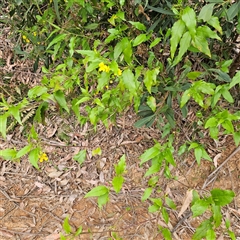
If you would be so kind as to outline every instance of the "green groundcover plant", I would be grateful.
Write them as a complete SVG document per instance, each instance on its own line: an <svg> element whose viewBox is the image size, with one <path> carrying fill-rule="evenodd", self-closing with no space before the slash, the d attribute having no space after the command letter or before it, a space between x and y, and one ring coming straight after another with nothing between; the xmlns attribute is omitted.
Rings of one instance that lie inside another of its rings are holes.
<svg viewBox="0 0 240 240"><path fill-rule="evenodd" d="M203 143L201 132L206 131L212 139L217 140L221 134L232 135L237 146L240 141L240 112L234 107L239 100L240 74L236 67L240 59L234 45L240 32L240 3L222 0L209 0L204 2L179 0L173 1L115 1L111 0L93 1L74 0L26 1L19 0L0 3L5 7L8 3L8 10L0 20L4 24L11 27L10 37L15 43L14 53L21 59L34 59L33 71L41 68L43 76L39 84L21 94L21 98L9 101L4 93L1 94L0 109L0 133L5 140L8 133L14 130L17 125L25 126L29 119L33 120L28 136L28 145L20 149L4 149L0 151L0 156L7 160L18 161L26 154L30 162L35 168L39 169L39 163L49 158L42 150L42 144L35 129L37 124L45 122L45 115L52 102L57 106L61 115L74 114L80 126L89 121L95 129L100 121L108 128L110 122L114 122L117 116L132 106L139 118L134 127L153 126L160 130L165 143L161 145L156 139L154 145L140 156L140 167L147 162L151 165L144 175L148 186L143 193L142 200L152 202L148 212L154 213L160 211L165 223L169 222L169 209L176 209L175 203L167 196L160 198L150 197L158 185L158 173L162 168L166 178L173 178L170 169L178 164L174 158L176 154L181 155L193 150L198 164L204 159L212 161ZM208 197L199 198L195 193L191 209L194 217L208 211L212 212L212 217L201 224L192 239L216 239L215 230L222 222L221 208L232 201L234 195L232 191L213 189ZM120 192L124 181L124 174L127 169L126 159L123 155L115 167L115 174L111 187L99 186L88 192L85 197L97 197L100 208L108 202L110 191ZM194 134L179 148L175 147L174 132L179 131L176 118L177 113L184 120L193 105L197 121L192 126ZM84 164L87 150L82 150L72 158L80 164ZM158 227L165 239L171 239L171 229ZM230 221L225 221L227 232L233 240L235 234L230 231ZM37 106L25 117L24 113L34 102ZM68 219L65 219L64 228L67 234L70 233ZM203 228L207 233L203 236ZM78 230L76 234L80 234L82 230ZM97 149L96 154L102 149Z"/></svg>

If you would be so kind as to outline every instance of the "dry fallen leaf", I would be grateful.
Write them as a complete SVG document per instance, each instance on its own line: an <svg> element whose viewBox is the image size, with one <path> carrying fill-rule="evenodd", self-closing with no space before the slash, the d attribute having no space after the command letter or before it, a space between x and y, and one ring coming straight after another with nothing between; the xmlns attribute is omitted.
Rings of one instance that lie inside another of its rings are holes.
<svg viewBox="0 0 240 240"><path fill-rule="evenodd" d="M218 160L221 156L223 154L219 153L214 157L213 162L215 167L217 168L218 166Z"/></svg>
<svg viewBox="0 0 240 240"><path fill-rule="evenodd" d="M54 233L49 235L44 239L47 240L56 240L60 239L60 235L58 233Z"/></svg>
<svg viewBox="0 0 240 240"><path fill-rule="evenodd" d="M180 211L178 215L178 218L184 213L189 206L192 200L192 191L194 190L188 190L185 196L185 199L182 206Z"/></svg>

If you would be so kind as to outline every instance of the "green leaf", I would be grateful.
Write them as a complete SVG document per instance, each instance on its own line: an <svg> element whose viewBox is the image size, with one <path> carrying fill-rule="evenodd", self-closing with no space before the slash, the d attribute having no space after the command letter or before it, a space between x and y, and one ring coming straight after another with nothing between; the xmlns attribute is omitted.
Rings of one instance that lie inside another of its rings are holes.
<svg viewBox="0 0 240 240"><path fill-rule="evenodd" d="M149 213L153 213L159 210L160 208L160 206L156 205L151 205L150 207L149 205L148 211Z"/></svg>
<svg viewBox="0 0 240 240"><path fill-rule="evenodd" d="M235 193L233 191L229 190L213 189L211 192L212 198L215 204L215 205L220 206L224 206L230 203L230 201L231 203L235 195Z"/></svg>
<svg viewBox="0 0 240 240"><path fill-rule="evenodd" d="M211 53L209 48L208 46L208 42L206 38L203 34L204 33L198 31L198 35L197 33L193 39L192 44L192 45L196 48L201 52L206 54L207 56L211 57Z"/></svg>
<svg viewBox="0 0 240 240"><path fill-rule="evenodd" d="M174 66L179 62L181 61L183 56L187 51L190 46L192 38L191 37L190 32L185 32L183 35L183 36L180 41L179 53L178 54L176 58L173 63L173 67Z"/></svg>
<svg viewBox="0 0 240 240"><path fill-rule="evenodd" d="M146 201L150 196L153 190L153 188L146 188L141 198L141 201Z"/></svg>
<svg viewBox="0 0 240 240"><path fill-rule="evenodd" d="M164 151L164 157L168 163L169 163L174 166L176 166L176 164L173 157L171 150L168 148Z"/></svg>
<svg viewBox="0 0 240 240"><path fill-rule="evenodd" d="M206 235L206 240L212 240L216 239L216 234L214 230L212 229L208 229Z"/></svg>
<svg viewBox="0 0 240 240"><path fill-rule="evenodd" d="M98 78L98 79L97 91L101 91L105 88L104 87L108 85L110 76L110 73L104 72L102 72L100 78Z"/></svg>
<svg viewBox="0 0 240 240"><path fill-rule="evenodd" d="M226 121L222 122L222 127L228 131L228 132L233 133L234 133L234 128L232 122L229 120L224 120Z"/></svg>
<svg viewBox="0 0 240 240"><path fill-rule="evenodd" d="M93 23L89 24L87 26L83 27L88 30L94 30L100 25L97 23Z"/></svg>
<svg viewBox="0 0 240 240"><path fill-rule="evenodd" d="M101 155L102 153L101 148L99 147L93 150L92 151L92 156Z"/></svg>
<svg viewBox="0 0 240 240"><path fill-rule="evenodd" d="M206 219L208 220L203 221L200 225L196 230L195 234L194 234L192 239L195 240L202 240L205 236L206 238L207 231L210 229L212 229L212 224L210 219Z"/></svg>
<svg viewBox="0 0 240 240"><path fill-rule="evenodd" d="M22 125L22 122L20 116L20 109L19 111L20 107L21 106L11 106L8 111L8 113L12 115L17 121L18 123Z"/></svg>
<svg viewBox="0 0 240 240"><path fill-rule="evenodd" d="M158 142L154 147L147 149L140 157L140 161L141 159L140 165L141 165L146 162L160 154L160 145Z"/></svg>
<svg viewBox="0 0 240 240"><path fill-rule="evenodd" d="M167 225L169 221L169 216L167 211L165 207L163 207L161 211L162 212L162 216L164 220L166 223Z"/></svg>
<svg viewBox="0 0 240 240"><path fill-rule="evenodd" d="M4 113L6 114L0 115L0 132L2 135L4 139L6 139L6 135L7 121L8 114Z"/></svg>
<svg viewBox="0 0 240 240"><path fill-rule="evenodd" d="M157 37L159 38L155 38L153 42L151 43L149 47L152 48L158 44L161 40L161 38Z"/></svg>
<svg viewBox="0 0 240 240"><path fill-rule="evenodd" d="M82 151L78 151L80 152L76 154L73 158L75 160L81 165L85 160L86 158L86 150L80 150Z"/></svg>
<svg viewBox="0 0 240 240"><path fill-rule="evenodd" d="M224 89L222 93L223 97L230 103L234 103L234 100L232 96L228 90L226 89Z"/></svg>
<svg viewBox="0 0 240 240"><path fill-rule="evenodd" d="M29 162L37 169L39 169L38 162L40 153L40 149L38 148L34 148L36 149L32 149L29 153Z"/></svg>
<svg viewBox="0 0 240 240"><path fill-rule="evenodd" d="M64 93L60 90L57 91L53 93L53 94L55 98L59 105L69 113L69 109L67 105L67 103L65 99Z"/></svg>
<svg viewBox="0 0 240 240"><path fill-rule="evenodd" d="M132 60L132 45L128 38L126 37L124 38L123 38L121 42L122 42L122 46L123 50L124 60L125 60L127 64L131 64Z"/></svg>
<svg viewBox="0 0 240 240"><path fill-rule="evenodd" d="M230 82L229 89L230 89L236 85L240 83L240 71L237 71L237 72L233 78L232 79L231 84Z"/></svg>
<svg viewBox="0 0 240 240"><path fill-rule="evenodd" d="M197 163L200 165L200 163L202 156L202 148L200 147L198 147L194 149L194 154L196 158Z"/></svg>
<svg viewBox="0 0 240 240"><path fill-rule="evenodd" d="M221 206L217 206L214 204L212 204L212 208L213 218L215 222L215 227L219 227L221 223L222 219L221 208Z"/></svg>
<svg viewBox="0 0 240 240"><path fill-rule="evenodd" d="M166 197L165 196L165 201L168 206L172 209L176 209L176 205L175 204L170 198Z"/></svg>
<svg viewBox="0 0 240 240"><path fill-rule="evenodd" d="M125 153L120 159L120 160L116 166L115 164L115 171L117 175L119 175L123 174L126 169L126 162Z"/></svg>
<svg viewBox="0 0 240 240"><path fill-rule="evenodd" d="M191 97L190 90L188 90L190 89L186 90L183 94L181 98L180 107L183 108L187 102L188 102Z"/></svg>
<svg viewBox="0 0 240 240"><path fill-rule="evenodd" d="M88 97L83 97L74 104L77 105L78 105L82 103L90 100L92 98Z"/></svg>
<svg viewBox="0 0 240 240"><path fill-rule="evenodd" d="M218 139L218 134L219 132L218 127L211 127L209 128L210 134L210 136L214 139Z"/></svg>
<svg viewBox="0 0 240 240"><path fill-rule="evenodd" d="M164 158L160 155L162 154L159 155L152 159L152 165L146 172L144 176L145 177L149 176L160 171L161 165L161 163L163 159Z"/></svg>
<svg viewBox="0 0 240 240"><path fill-rule="evenodd" d="M114 48L114 60L117 60L121 53L123 52L124 48L123 44L123 40L119 42L118 42Z"/></svg>
<svg viewBox="0 0 240 240"><path fill-rule="evenodd" d="M133 41L133 47L140 45L141 43L147 41L148 40L146 34L141 34L137 36Z"/></svg>
<svg viewBox="0 0 240 240"><path fill-rule="evenodd" d="M157 111L156 110L156 99L152 96L148 96L147 101L148 102L146 102L149 107L150 107L153 112Z"/></svg>
<svg viewBox="0 0 240 240"><path fill-rule="evenodd" d="M212 160L204 148L202 148L202 158L208 160L208 161L212 161Z"/></svg>
<svg viewBox="0 0 240 240"><path fill-rule="evenodd" d="M71 227L69 223L69 216L67 216L64 220L63 224L63 228L66 233L69 234L71 233Z"/></svg>
<svg viewBox="0 0 240 240"><path fill-rule="evenodd" d="M220 23L218 17L211 16L213 17L209 18L211 19L207 21L208 24L213 27L221 34L222 34L222 29L220 25Z"/></svg>
<svg viewBox="0 0 240 240"><path fill-rule="evenodd" d="M207 210L211 203L211 201L203 199L198 199L200 200L195 201L194 205L191 208L191 209L193 213L193 217L197 217L197 216L201 215Z"/></svg>
<svg viewBox="0 0 240 240"><path fill-rule="evenodd" d="M145 31L146 30L146 26L143 24L139 22L137 22L129 21L130 25L131 24L139 30L144 30Z"/></svg>
<svg viewBox="0 0 240 240"><path fill-rule="evenodd" d="M98 197L98 205L101 210L102 206L106 204L109 200L109 191L105 193L105 194Z"/></svg>
<svg viewBox="0 0 240 240"><path fill-rule="evenodd" d="M185 30L185 25L183 21L181 20L177 20L179 21L175 22L172 28L171 33L170 43L171 45L170 49L171 55L172 60L173 58L175 53L178 45L183 34Z"/></svg>
<svg viewBox="0 0 240 240"><path fill-rule="evenodd" d="M121 176L115 176L112 181L112 184L114 189L116 193L119 193L122 187L124 180L125 179Z"/></svg>
<svg viewBox="0 0 240 240"><path fill-rule="evenodd" d="M144 75L144 81L143 79L144 84L146 87L149 93L153 92L152 91L152 85L153 87L156 83L157 76L159 73L159 69L156 68L151 70L149 69L147 70Z"/></svg>
<svg viewBox="0 0 240 240"><path fill-rule="evenodd" d="M30 99L34 99L44 94L45 93L47 93L48 89L47 87L40 86L36 86L32 88L28 91L28 96Z"/></svg>
<svg viewBox="0 0 240 240"><path fill-rule="evenodd" d="M106 194L110 191L109 190L106 186L99 186L94 188L86 194L84 198L93 197L98 197Z"/></svg>
<svg viewBox="0 0 240 240"><path fill-rule="evenodd" d="M182 145L181 145L178 151L178 155L180 156L181 155L185 152L186 152L187 148L187 144L186 143Z"/></svg>
<svg viewBox="0 0 240 240"><path fill-rule="evenodd" d="M240 142L240 132L234 132L233 135L234 141L236 146L238 146Z"/></svg>
<svg viewBox="0 0 240 240"><path fill-rule="evenodd" d="M139 128L143 126L152 121L155 117L156 116L152 115L141 119L134 123L134 126L137 128Z"/></svg>
<svg viewBox="0 0 240 240"><path fill-rule="evenodd" d="M82 226L80 226L75 233L74 236L79 236L82 232Z"/></svg>
<svg viewBox="0 0 240 240"><path fill-rule="evenodd" d="M160 230L165 240L172 240L171 233L169 229L167 228L164 228L160 229Z"/></svg>
<svg viewBox="0 0 240 240"><path fill-rule="evenodd" d="M205 124L205 126L203 127L207 128L212 127L216 127L218 124L218 122L216 118L214 117L210 117L212 118L209 118Z"/></svg>
<svg viewBox="0 0 240 240"><path fill-rule="evenodd" d="M24 147L20 150L17 152L16 157L16 158L20 158L26 154L31 150L32 146L33 145L29 144L28 145Z"/></svg>
<svg viewBox="0 0 240 240"><path fill-rule="evenodd" d="M17 151L14 149L3 149L5 150L0 150L0 156L4 158L6 160L14 160L12 159L16 158Z"/></svg>
<svg viewBox="0 0 240 240"><path fill-rule="evenodd" d="M60 34L56 36L49 44L46 50L48 49L53 45L66 39L67 34Z"/></svg>
<svg viewBox="0 0 240 240"><path fill-rule="evenodd" d="M232 21L234 17L235 17L239 14L240 10L240 2L235 2L237 3L232 4L228 10L227 11L227 16L229 21Z"/></svg>
<svg viewBox="0 0 240 240"><path fill-rule="evenodd" d="M219 40L220 42L221 40L221 39L217 34L217 33L213 31L207 26L203 26L201 27L202 26L198 27L197 31L204 35L205 37Z"/></svg>
<svg viewBox="0 0 240 240"><path fill-rule="evenodd" d="M188 6L189 7L187 7L183 10L182 19L189 31L192 37L194 37L196 33L196 15L194 10Z"/></svg>
<svg viewBox="0 0 240 240"><path fill-rule="evenodd" d="M137 85L136 86L134 75L130 69L126 69L128 70L123 71L122 76L123 82L126 87L130 92L132 95L136 95Z"/></svg>
<svg viewBox="0 0 240 240"><path fill-rule="evenodd" d="M213 6L214 8L215 3L210 3L212 4L207 4L204 6L203 7L200 12L198 17L199 21L201 19L206 22L210 20L212 16L213 10Z"/></svg>

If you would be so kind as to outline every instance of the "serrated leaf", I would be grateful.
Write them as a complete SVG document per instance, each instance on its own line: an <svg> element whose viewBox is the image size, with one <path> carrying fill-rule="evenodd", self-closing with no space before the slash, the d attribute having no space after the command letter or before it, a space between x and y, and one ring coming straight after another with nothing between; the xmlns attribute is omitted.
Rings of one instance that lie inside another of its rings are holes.
<svg viewBox="0 0 240 240"><path fill-rule="evenodd" d="M141 201L146 201L150 196L153 190L152 188L146 188L141 198Z"/></svg>
<svg viewBox="0 0 240 240"><path fill-rule="evenodd" d="M108 193L109 191L109 189L105 186L99 186L94 188L86 194L84 198L93 197L99 197Z"/></svg>
<svg viewBox="0 0 240 240"><path fill-rule="evenodd" d="M34 148L36 149L32 149L29 153L29 157L28 155L29 161L36 169L39 169L38 162L39 158L40 150L39 148Z"/></svg>
<svg viewBox="0 0 240 240"><path fill-rule="evenodd" d="M112 184L114 189L116 193L119 193L122 187L123 181L124 183L124 178L121 176L115 176L112 181Z"/></svg>
<svg viewBox="0 0 240 240"><path fill-rule="evenodd" d="M76 154L73 158L75 160L81 165L85 160L86 158L86 150L80 150L82 151L78 151L80 152Z"/></svg>
<svg viewBox="0 0 240 240"><path fill-rule="evenodd" d="M67 216L64 220L63 224L63 228L66 233L69 234L71 233L71 227L69 223L69 217Z"/></svg>
<svg viewBox="0 0 240 240"><path fill-rule="evenodd" d="M192 45L196 48L201 52L206 54L207 56L211 57L211 53L209 48L208 46L208 42L205 36L200 32L200 34L195 35L194 39L193 37Z"/></svg>
<svg viewBox="0 0 240 240"><path fill-rule="evenodd" d="M192 37L196 34L196 15L194 10L188 6L189 7L187 7L183 10L182 19L189 31Z"/></svg>
<svg viewBox="0 0 240 240"><path fill-rule="evenodd" d="M57 91L53 93L54 97L60 106L64 109L69 113L69 109L67 105L67 103L65 99L64 93L60 90Z"/></svg>
<svg viewBox="0 0 240 240"><path fill-rule="evenodd" d="M197 32L201 32L201 35L202 33L205 37L219 40L220 42L221 40L221 39L217 34L217 33L213 31L207 26L203 26L201 27L202 26L198 27Z"/></svg>
<svg viewBox="0 0 240 240"><path fill-rule="evenodd" d="M207 4L204 6L202 8L199 14L198 19L201 19L206 22L207 21L209 21L211 19L213 11L213 6L214 8L215 3L210 3L212 4Z"/></svg>
<svg viewBox="0 0 240 240"><path fill-rule="evenodd" d="M229 120L224 120L226 121L222 122L222 127L228 131L228 132L233 133L234 133L234 128L232 122Z"/></svg>
<svg viewBox="0 0 240 240"><path fill-rule="evenodd" d="M215 204L215 205L220 206L224 206L232 202L233 198L235 197L235 193L234 192L230 190L214 189L211 192L212 198Z"/></svg>
<svg viewBox="0 0 240 240"><path fill-rule="evenodd" d="M22 125L22 122L20 116L20 106L11 106L8 111L8 113L12 115L17 121L18 123Z"/></svg>

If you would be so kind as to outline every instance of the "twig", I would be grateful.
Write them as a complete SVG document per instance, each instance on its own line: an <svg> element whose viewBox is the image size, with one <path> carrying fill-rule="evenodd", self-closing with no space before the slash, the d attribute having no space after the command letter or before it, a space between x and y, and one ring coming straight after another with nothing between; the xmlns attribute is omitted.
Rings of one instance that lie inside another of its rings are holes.
<svg viewBox="0 0 240 240"><path fill-rule="evenodd" d="M204 189L211 183L216 179L217 175L214 174L217 174L220 169L236 154L240 151L240 146L236 148L232 154L228 157L227 158L225 161L210 174L204 183L202 189Z"/></svg>

